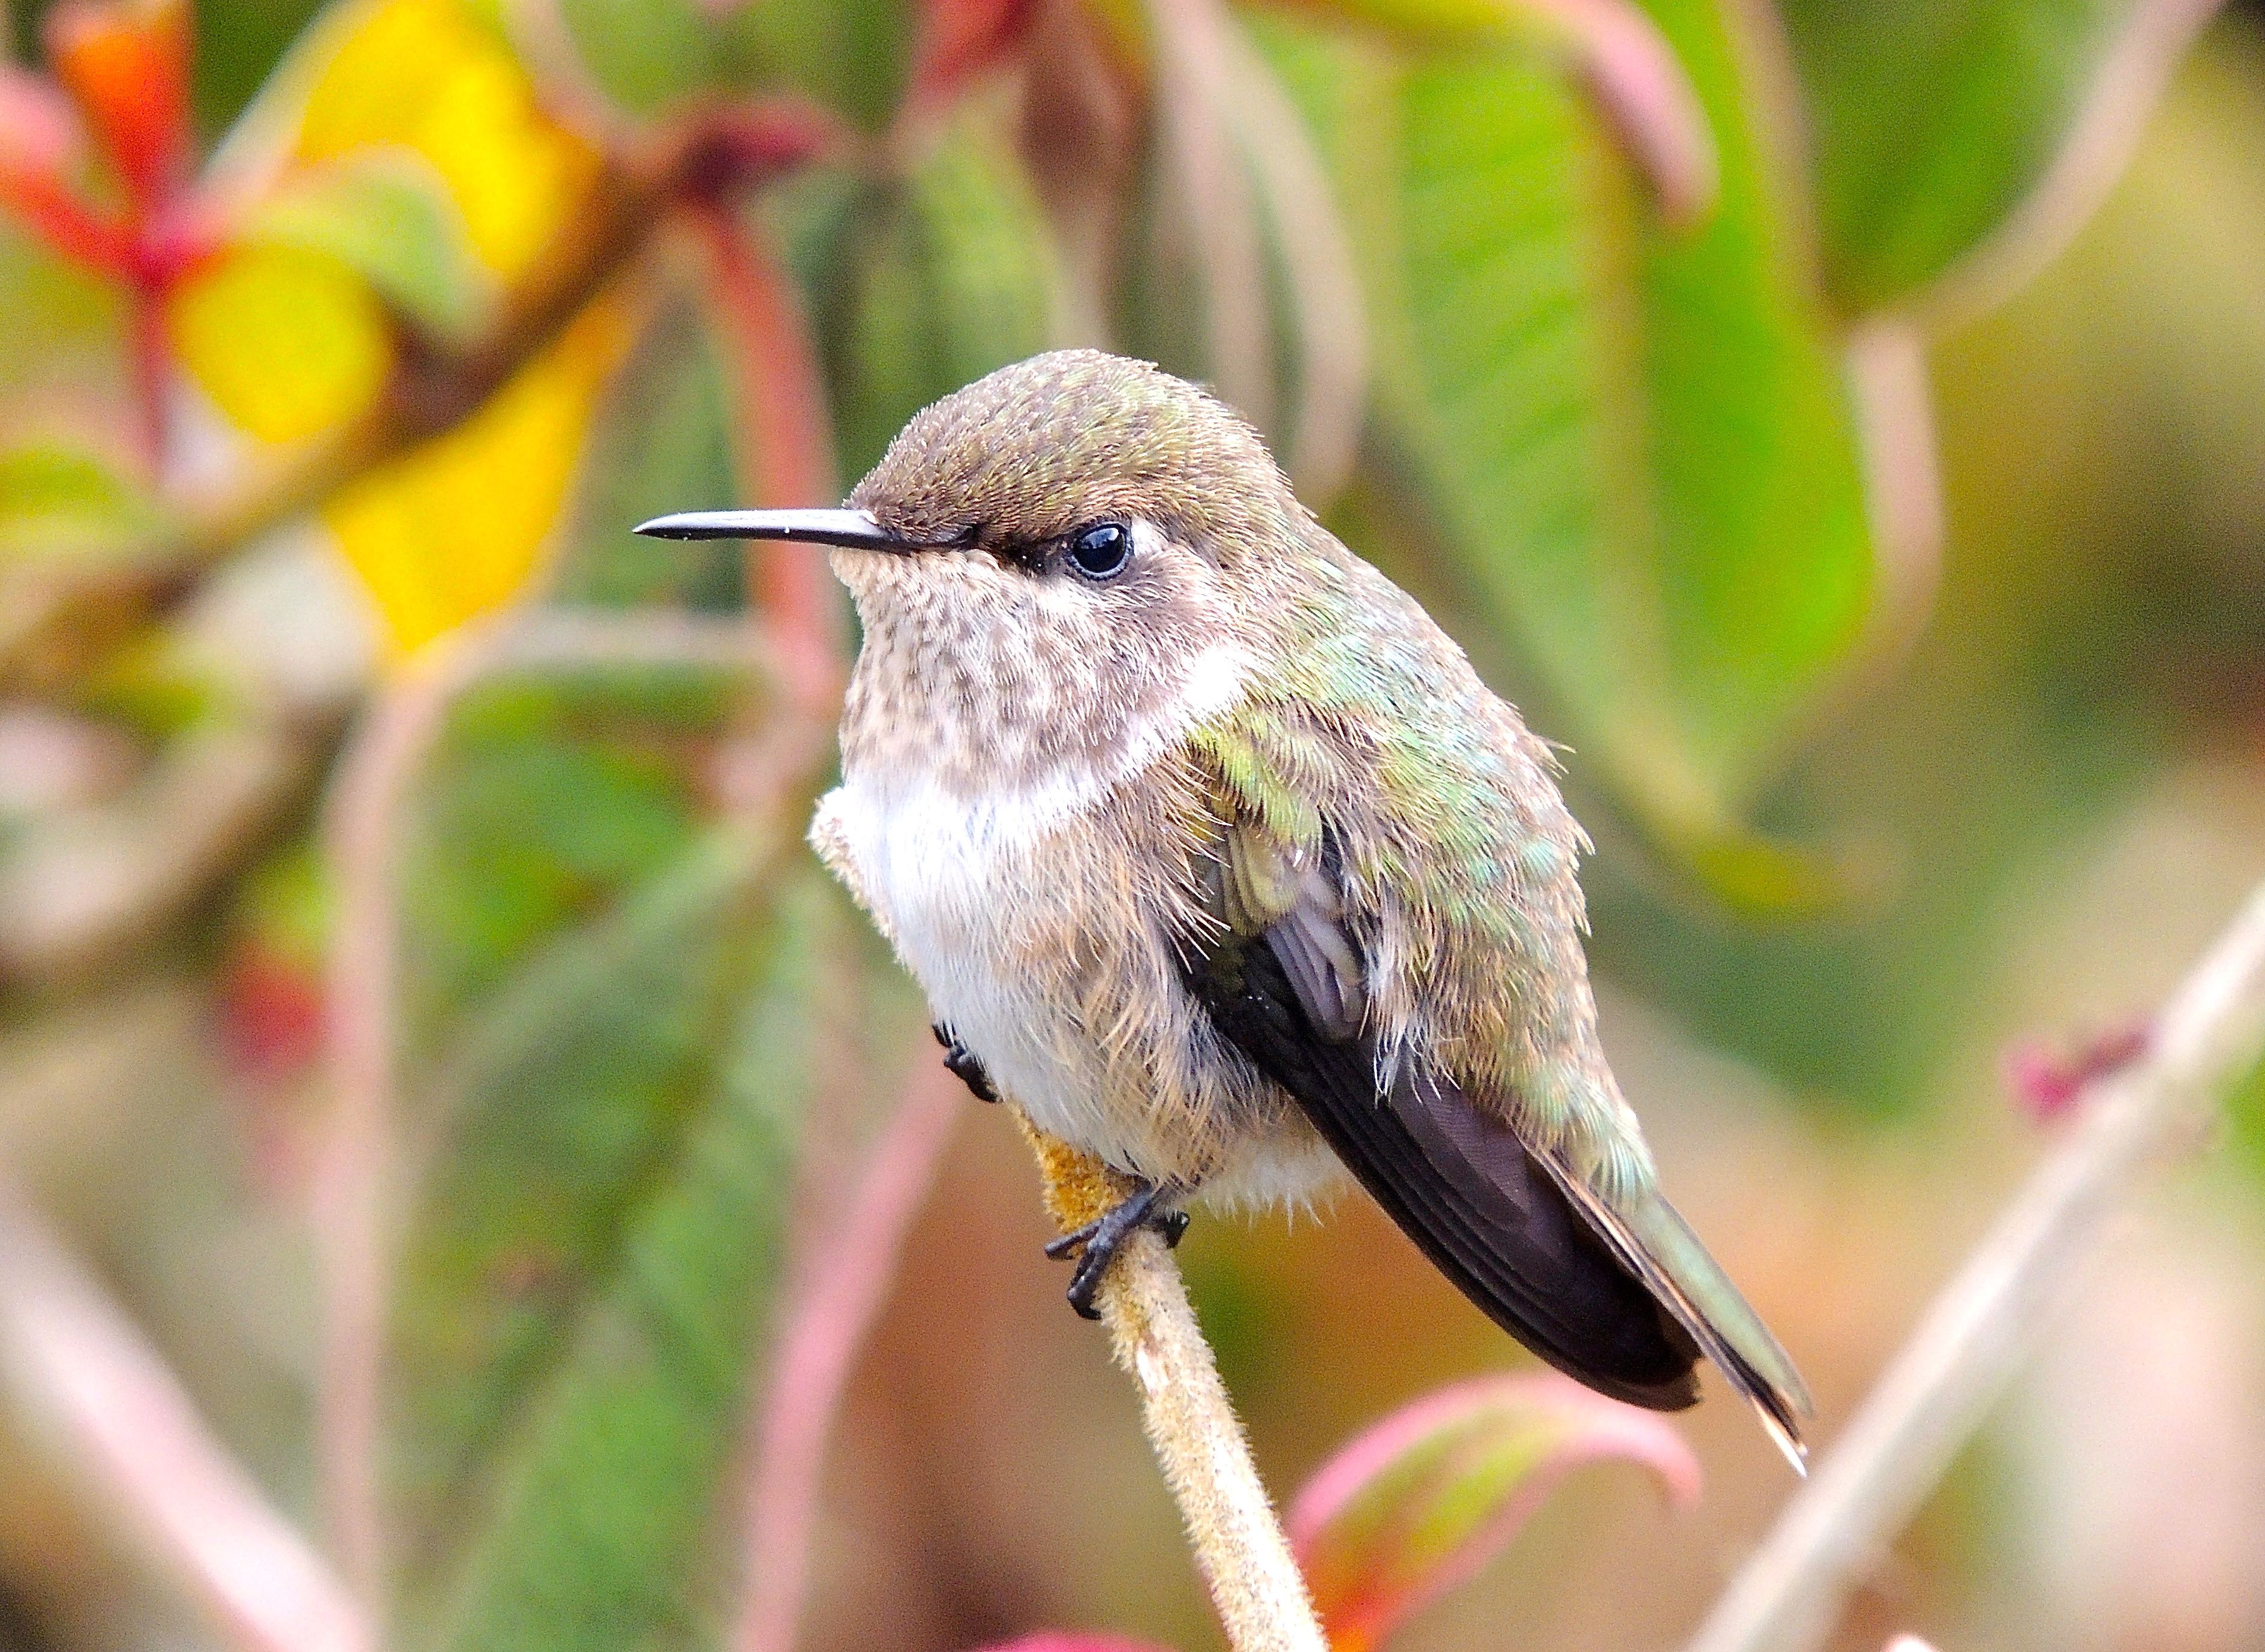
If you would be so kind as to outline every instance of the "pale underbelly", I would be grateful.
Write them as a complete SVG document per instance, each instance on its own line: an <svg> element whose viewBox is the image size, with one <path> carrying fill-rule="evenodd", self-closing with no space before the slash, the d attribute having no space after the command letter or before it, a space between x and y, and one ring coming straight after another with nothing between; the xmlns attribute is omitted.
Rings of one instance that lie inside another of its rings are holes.
<svg viewBox="0 0 2265 1652"><path fill-rule="evenodd" d="M1127 978L1172 980L1175 969L1162 951L1125 966L1124 950L1165 947L1145 924L1116 922L1103 935L1076 900L1077 877L1065 867L1081 826L1074 814L1046 819L1011 800L969 803L921 784L887 795L852 780L823 799L813 835L871 912L927 995L936 1019L981 1061L1000 1093L1021 1107L1038 1128L1133 1175L1200 1184L1206 1203L1242 1205L1306 1201L1336 1163L1294 1110L1235 1103L1249 1078L1203 1068L1208 1058L1168 1030L1192 1010L1187 1003L1103 1004L1116 1032L1105 1041L1089 1025L1092 960L1112 956Z"/></svg>

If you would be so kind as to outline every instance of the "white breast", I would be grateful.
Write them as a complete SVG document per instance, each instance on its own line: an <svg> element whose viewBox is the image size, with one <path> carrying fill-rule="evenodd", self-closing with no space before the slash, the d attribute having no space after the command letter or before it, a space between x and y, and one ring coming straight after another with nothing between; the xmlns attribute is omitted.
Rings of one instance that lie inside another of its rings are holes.
<svg viewBox="0 0 2265 1652"><path fill-rule="evenodd" d="M1082 799L1036 794L970 802L920 778L893 785L854 776L822 800L815 833L849 863L859 892L923 989L938 1020L978 1056L996 1082L1051 1133L1107 1156L1121 1157L1131 1144L1118 1141L1094 1099L1100 1089L1099 1056L1073 1021L1045 992L1045 972L1031 965L1034 937L1062 935L1064 918L1045 873L1048 843L1070 822Z"/></svg>
<svg viewBox="0 0 2265 1652"><path fill-rule="evenodd" d="M1192 660L1179 693L1103 767L1075 775L1060 773L999 792L965 797L918 771L855 768L821 803L812 836L845 873L927 994L936 1015L1045 1131L1121 1164L1137 1158L1136 1143L1112 1125L1095 1099L1105 1090L1104 1057L1064 1005L1047 995L1049 952L1079 933L1074 894L1060 875L1070 852L1061 840L1121 785L1131 784L1175 742L1237 693L1248 662L1240 651L1220 646Z"/></svg>

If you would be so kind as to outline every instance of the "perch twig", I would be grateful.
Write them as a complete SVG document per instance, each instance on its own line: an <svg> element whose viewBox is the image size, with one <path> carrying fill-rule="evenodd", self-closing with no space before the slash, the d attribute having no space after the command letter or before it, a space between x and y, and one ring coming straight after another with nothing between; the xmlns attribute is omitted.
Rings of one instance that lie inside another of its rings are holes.
<svg viewBox="0 0 2265 1652"><path fill-rule="evenodd" d="M30 1433L71 1471L63 1480L110 1513L135 1555L170 1578L202 1607L224 1643L241 1652L369 1652L373 1638L345 1589L321 1557L274 1508L214 1434L172 1372L132 1321L47 1228L4 1171L0 1171L0 1384L12 1408L37 1419Z"/></svg>
<svg viewBox="0 0 2265 1652"><path fill-rule="evenodd" d="M1690 1652L1795 1652L1823 1639L1852 1580L1912 1517L2036 1340L2119 1201L2151 1166L2195 1139L2219 1095L2256 1060L2265 1039L2265 886L2261 886L2161 1010L2147 1048L2130 1065L2097 1081L2069 1137L2039 1168L1946 1288L1691 1644Z"/></svg>
<svg viewBox="0 0 2265 1652"><path fill-rule="evenodd" d="M1181 1509L1195 1555L1234 1652L1325 1652L1326 1645L1306 1588L1193 1313L1174 1257L1158 1235L1143 1229L1125 1244L1104 1281L1098 1299L1118 1361L1132 1376L1141 1395L1146 1426L1169 1487ZM1038 1131L1024 1119L1023 1128L1039 1161L1048 1211L1066 1234L1087 1224L1127 1195L1131 1184L1094 1159Z"/></svg>

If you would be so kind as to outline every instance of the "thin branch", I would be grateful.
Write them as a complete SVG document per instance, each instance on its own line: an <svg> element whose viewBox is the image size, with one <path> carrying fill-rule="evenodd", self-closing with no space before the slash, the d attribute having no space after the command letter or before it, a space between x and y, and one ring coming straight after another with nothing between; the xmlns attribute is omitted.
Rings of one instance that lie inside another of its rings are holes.
<svg viewBox="0 0 2265 1652"><path fill-rule="evenodd" d="M1690 1652L1797 1652L1823 1640L1850 1584L1913 1515L2055 1312L2109 1216L2152 1165L2191 1145L2210 1118L2218 1096L2255 1062L2265 1042L2265 887L2261 885L2163 1008L2145 1052L2130 1065L2096 1083L2066 1141L2043 1164L1934 1303L1868 1399L1691 1644Z"/></svg>
<svg viewBox="0 0 2265 1652"><path fill-rule="evenodd" d="M398 455L457 426L478 410L635 263L679 200L768 178L839 145L840 132L825 116L790 99L746 109L715 111L683 127L644 155L609 165L528 283L512 295L484 337L459 350L406 338L387 385L367 412L331 432L278 455L223 493L190 502L181 517L153 542L98 566L65 571L18 591L0 616L0 684L55 674L55 659L72 658L74 631L106 637L118 634L118 615L146 609L260 534L317 509L351 482Z"/></svg>
<svg viewBox="0 0 2265 1652"><path fill-rule="evenodd" d="M710 304L719 336L728 343L741 478L757 505L773 506L831 505L841 496L821 362L793 280L758 229L739 223L722 201L699 202L688 215L708 258ZM768 619L786 687L803 710L831 718L843 692L848 632L841 593L815 550L750 543L746 549L750 595Z"/></svg>
<svg viewBox="0 0 2265 1652"><path fill-rule="evenodd" d="M812 1236L816 1266L780 1338L777 1363L761 1408L747 1503L747 1590L729 1644L739 1652L790 1652L805 1596L811 1538L825 1452L856 1354L885 1301L906 1235L926 1198L939 1160L966 1102L962 1085L941 1065L923 1032L914 1073L845 1209Z"/></svg>
<svg viewBox="0 0 2265 1652"><path fill-rule="evenodd" d="M244 1652L367 1652L370 1635L346 1591L309 1544L273 1508L238 1463L215 1437L164 1360L4 1180L0 1181L0 1379L67 1443L69 1459L90 1488L116 1512L143 1557L171 1575L205 1608L229 1643Z"/></svg>
<svg viewBox="0 0 2265 1652"><path fill-rule="evenodd" d="M302 791L323 744L313 733L264 710L193 731L174 741L128 794L59 812L30 826L0 862L0 979L41 981L95 967L133 947L197 899L215 878L237 863L273 815Z"/></svg>
<svg viewBox="0 0 2265 1652"><path fill-rule="evenodd" d="M1297 331L1299 389L1286 466L1304 498L1320 504L1342 490L1352 466L1367 402L1367 335L1358 273L1348 233L1314 139L1292 98L1222 4L1189 5L1185 23L1228 89L1223 112L1241 137L1256 181L1267 200Z"/></svg>
<svg viewBox="0 0 2265 1652"><path fill-rule="evenodd" d="M1520 0L1519 9L1562 34L1599 107L1650 186L1663 219L1677 226L1694 225L1712 211L1719 193L1719 161L1706 111L1675 50L1644 9L1630 0Z"/></svg>
<svg viewBox="0 0 2265 1652"><path fill-rule="evenodd" d="M1160 1238L1144 1229L1124 1246L1103 1283L1098 1299L1118 1361L1132 1375L1141 1395L1146 1427L1168 1485L1181 1509L1190 1540L1233 1652L1326 1652L1327 1644L1303 1581L1189 1301L1176 1261ZM1075 1149L1040 1133L1024 1119L1023 1128L1039 1161L1048 1210L1066 1234L1092 1220L1132 1190L1125 1179Z"/></svg>

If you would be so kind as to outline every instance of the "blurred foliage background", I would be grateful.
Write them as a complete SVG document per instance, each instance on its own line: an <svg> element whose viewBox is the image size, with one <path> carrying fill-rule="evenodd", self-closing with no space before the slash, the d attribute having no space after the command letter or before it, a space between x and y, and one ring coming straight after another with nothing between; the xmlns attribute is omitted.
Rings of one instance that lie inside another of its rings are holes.
<svg viewBox="0 0 2265 1652"><path fill-rule="evenodd" d="M1027 1161L1007 1119L940 1088L915 995L798 845L852 636L815 563L632 541L628 526L664 508L832 501L924 401L1043 346L1103 342L1208 381L1256 419L1330 524L1418 595L1567 757L1584 821L1607 1037L1679 1201L1809 1371L1831 1430L2053 1127L2008 1101L1998 1068L2018 1038L2072 1051L2139 1017L2265 868L2265 25L2196 0L71 0L13 8L0 101L0 1648L358 1645L339 1599L371 1602L387 1647L786 1645L802 1520L813 1559L798 1643L957 1648L1053 1623L1213 1645L1200 1588L1101 1342L1062 1309ZM1912 1627L1948 1647L2241 1648L2265 1639L2265 1106L2251 1098L2215 1153L2123 1230L2073 1319L1838 1630L1850 1648ZM1270 1477L1286 1491L1375 1414L1442 1382L1519 1359L1358 1198L1320 1221L1198 1222L1181 1254ZM1713 1404L1687 1419L1707 1495L1671 1517L1632 1474L1577 1479L1482 1578L1407 1627L1405 1646L1664 1644L1688 1628L1788 1487L1746 1418ZM804 1399L848 1385L830 1445Z"/></svg>

